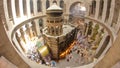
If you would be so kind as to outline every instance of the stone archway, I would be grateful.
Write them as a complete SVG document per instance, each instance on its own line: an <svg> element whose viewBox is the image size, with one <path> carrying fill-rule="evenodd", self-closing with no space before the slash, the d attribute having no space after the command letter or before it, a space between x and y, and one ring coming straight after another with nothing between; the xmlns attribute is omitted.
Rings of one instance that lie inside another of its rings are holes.
<svg viewBox="0 0 120 68"><path fill-rule="evenodd" d="M70 13L69 20L74 20L74 18L84 18L86 10L86 8L82 2L77 2L73 3L70 7L69 12Z"/></svg>

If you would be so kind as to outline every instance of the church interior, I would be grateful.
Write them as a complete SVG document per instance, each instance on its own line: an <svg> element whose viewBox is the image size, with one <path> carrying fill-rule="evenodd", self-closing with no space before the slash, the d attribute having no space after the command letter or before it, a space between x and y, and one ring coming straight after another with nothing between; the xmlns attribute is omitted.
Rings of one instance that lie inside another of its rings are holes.
<svg viewBox="0 0 120 68"><path fill-rule="evenodd" d="M120 0L0 0L0 54L0 68L120 68L120 22Z"/></svg>

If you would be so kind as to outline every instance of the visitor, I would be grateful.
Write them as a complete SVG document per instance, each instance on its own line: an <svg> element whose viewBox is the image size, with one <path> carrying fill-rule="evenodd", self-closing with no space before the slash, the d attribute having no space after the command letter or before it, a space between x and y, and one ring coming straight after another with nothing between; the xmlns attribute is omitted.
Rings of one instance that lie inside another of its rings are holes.
<svg viewBox="0 0 120 68"><path fill-rule="evenodd" d="M69 58L67 58L67 62L69 62Z"/></svg>
<svg viewBox="0 0 120 68"><path fill-rule="evenodd" d="M56 62L52 60L51 63L51 67L56 67Z"/></svg>

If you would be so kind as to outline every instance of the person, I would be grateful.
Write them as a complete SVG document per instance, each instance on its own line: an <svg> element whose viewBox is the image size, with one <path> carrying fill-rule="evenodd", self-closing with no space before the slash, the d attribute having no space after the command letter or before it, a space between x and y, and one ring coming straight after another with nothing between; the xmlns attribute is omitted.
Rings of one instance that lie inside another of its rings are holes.
<svg viewBox="0 0 120 68"><path fill-rule="evenodd" d="M67 58L67 62L69 62L69 58Z"/></svg>
<svg viewBox="0 0 120 68"><path fill-rule="evenodd" d="M56 62L52 60L51 63L51 67L56 67Z"/></svg>
<svg viewBox="0 0 120 68"><path fill-rule="evenodd" d="M81 53L80 52L80 50L77 50L77 54Z"/></svg>

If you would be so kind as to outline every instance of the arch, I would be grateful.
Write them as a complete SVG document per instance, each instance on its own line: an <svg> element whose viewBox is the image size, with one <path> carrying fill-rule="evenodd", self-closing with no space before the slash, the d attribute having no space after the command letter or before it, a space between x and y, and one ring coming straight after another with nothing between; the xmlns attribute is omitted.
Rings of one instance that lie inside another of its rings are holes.
<svg viewBox="0 0 120 68"><path fill-rule="evenodd" d="M64 1L62 0L60 0L60 7L63 8L64 8Z"/></svg>
<svg viewBox="0 0 120 68"><path fill-rule="evenodd" d="M15 0L15 6L16 16L19 17L20 15L19 3L19 0Z"/></svg>
<svg viewBox="0 0 120 68"><path fill-rule="evenodd" d="M57 4L57 1L55 0L52 2Z"/></svg>
<svg viewBox="0 0 120 68"><path fill-rule="evenodd" d="M30 12L33 13L34 13L33 1L34 0L30 0Z"/></svg>
<svg viewBox="0 0 120 68"><path fill-rule="evenodd" d="M46 10L50 5L50 4L49 0L46 0Z"/></svg>
<svg viewBox="0 0 120 68"><path fill-rule="evenodd" d="M101 19L102 16L104 4L104 0L100 0L99 11L99 16Z"/></svg>
<svg viewBox="0 0 120 68"><path fill-rule="evenodd" d="M26 0L21 1L23 2L23 11L24 15L27 15L27 9Z"/></svg>
<svg viewBox="0 0 120 68"><path fill-rule="evenodd" d="M94 0L92 0L91 10L91 14L94 15L95 15L96 5L96 1Z"/></svg>
<svg viewBox="0 0 120 68"><path fill-rule="evenodd" d="M97 58L101 57L100 56L103 52L109 43L110 39L110 38L109 34L105 39L102 45L102 46L99 51L95 56Z"/></svg>
<svg viewBox="0 0 120 68"><path fill-rule="evenodd" d="M111 0L107 0L107 9L106 14L105 21L107 21L109 17L111 5Z"/></svg>
<svg viewBox="0 0 120 68"><path fill-rule="evenodd" d="M85 5L84 7L83 3L79 2L76 2L71 5L69 10L70 14L71 17L68 18L75 17L84 18L86 10Z"/></svg>
<svg viewBox="0 0 120 68"><path fill-rule="evenodd" d="M88 24L88 27L87 36L90 35L91 35L92 31L93 27L92 29L93 23L91 20Z"/></svg>
<svg viewBox="0 0 120 68"><path fill-rule="evenodd" d="M55 30L54 32L54 27L51 27L52 34L54 34Z"/></svg>
<svg viewBox="0 0 120 68"><path fill-rule="evenodd" d="M40 12L42 11L42 4L41 0L37 0L37 11Z"/></svg>

